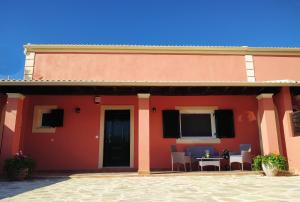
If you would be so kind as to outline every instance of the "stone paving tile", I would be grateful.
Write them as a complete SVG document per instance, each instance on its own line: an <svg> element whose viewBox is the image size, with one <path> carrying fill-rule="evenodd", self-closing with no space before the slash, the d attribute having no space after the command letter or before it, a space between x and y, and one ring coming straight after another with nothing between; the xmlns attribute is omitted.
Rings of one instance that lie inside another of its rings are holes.
<svg viewBox="0 0 300 202"><path fill-rule="evenodd" d="M169 176L159 177L128 177L106 178L60 178L44 179L20 182L0 182L0 197L1 201L25 202L38 202L49 201L53 202L66 201L74 202L78 201L120 201L124 202L155 201L212 201L216 202L221 201L227 201L231 202L238 201L300 201L300 176L286 177L239 176Z"/></svg>

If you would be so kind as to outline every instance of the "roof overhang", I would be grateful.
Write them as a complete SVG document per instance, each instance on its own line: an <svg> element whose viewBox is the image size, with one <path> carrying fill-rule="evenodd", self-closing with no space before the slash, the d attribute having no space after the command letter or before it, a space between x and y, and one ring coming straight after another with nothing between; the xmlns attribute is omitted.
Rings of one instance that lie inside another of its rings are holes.
<svg viewBox="0 0 300 202"><path fill-rule="evenodd" d="M72 94L85 95L97 94L100 95L135 95L139 93L149 93L153 95L257 95L263 93L275 93L279 92L280 88L284 86L299 88L300 87L300 83L293 81L286 81L254 82L224 81L74 81L58 80L54 81L44 80L2 80L0 83L0 93L12 93L35 94L68 95Z"/></svg>
<svg viewBox="0 0 300 202"><path fill-rule="evenodd" d="M294 86L300 86L300 82L292 80L280 80L255 82L237 81L141 81L143 80L137 81L123 81L93 80L0 80L0 86L144 86L153 87L157 86L166 87L174 86L181 87L179 86L186 87L198 87L202 86L204 87L208 86L213 87L213 86L218 87L271 87Z"/></svg>
<svg viewBox="0 0 300 202"><path fill-rule="evenodd" d="M108 53L124 53L159 54L205 54L240 55L244 55L248 54L257 55L296 55L294 56L300 55L300 48L294 48L272 47L259 47L237 46L162 46L140 45L79 45L57 44L28 44L24 46L25 52L48 53Z"/></svg>

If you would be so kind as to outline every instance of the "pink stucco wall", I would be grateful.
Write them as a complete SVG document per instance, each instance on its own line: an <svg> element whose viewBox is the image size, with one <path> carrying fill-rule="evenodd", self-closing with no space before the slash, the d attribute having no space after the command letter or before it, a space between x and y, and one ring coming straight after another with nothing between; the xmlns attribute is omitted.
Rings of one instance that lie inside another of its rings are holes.
<svg viewBox="0 0 300 202"><path fill-rule="evenodd" d="M279 94L274 98L278 110L280 127L282 135L284 138L284 147L287 158L288 159L289 165L290 170L296 172L294 173L300 174L300 161L299 154L300 140L300 136L294 136L291 124L291 118L290 116L292 112L292 103L290 93L288 88L283 88Z"/></svg>
<svg viewBox="0 0 300 202"><path fill-rule="evenodd" d="M94 96L28 96L26 99L26 110L24 113L24 128L23 149L25 153L37 160L38 170L92 170L98 168L99 152L99 140L95 137L100 135L100 105L94 104ZM64 108L64 127L57 127L55 133L32 133L32 126L34 105L56 105L60 108ZM137 100L135 96L131 96L109 97L103 96L101 102L104 105L137 105ZM80 107L81 109L80 113L75 113L75 107ZM137 167L137 151L135 154L135 167ZM135 140L135 150L137 150L137 143ZM136 117L134 122L137 122Z"/></svg>
<svg viewBox="0 0 300 202"><path fill-rule="evenodd" d="M282 80L286 79L295 80L300 80L299 67L300 69L300 57L298 56L255 56L253 57L254 61L254 64L256 80L258 81L275 80Z"/></svg>
<svg viewBox="0 0 300 202"><path fill-rule="evenodd" d="M23 128L24 134L22 142L23 150L37 160L39 170L84 170L97 169L98 163L99 140L94 137L99 134L100 128L100 105L93 104L93 96L28 96L25 101L24 120ZM221 152L224 148L234 151L238 151L240 143L248 143L252 145L253 154L258 154L260 150L256 115L257 111L257 102L255 96L197 96L175 97L152 96L150 99L150 109L157 107L156 113L150 110L150 163L151 169L170 169L171 165L170 156L170 145L176 143L176 139L164 139L162 136L162 119L161 110L166 109L173 109L177 106L217 106L220 108L234 109L236 138L222 139L220 144L211 145ZM65 110L65 119L64 127L56 129L56 133L52 134L42 133L32 133L33 105L56 105ZM101 96L101 105L133 105L135 108L135 128L134 165L137 170L138 158L138 100L137 96ZM178 144L179 150L183 150L191 144ZM73 111L76 106L80 107L82 111L78 114Z"/></svg>
<svg viewBox="0 0 300 202"><path fill-rule="evenodd" d="M194 81L199 80L210 81L215 80L224 81L246 81L246 74L244 56L232 55L192 55L160 54L120 54L80 53L37 53L35 57L35 64L33 78L37 80L42 79L91 80L141 80L162 81Z"/></svg>
<svg viewBox="0 0 300 202"><path fill-rule="evenodd" d="M175 109L175 106L216 106L220 109L233 109L234 111L235 134L236 133L235 138L227 138L221 139L221 143L212 145L216 150L221 151L225 149L232 151L239 151L240 144L251 144L253 155L260 154L259 137L257 119L257 101L255 96L202 96L170 97L156 96L151 98L151 106L157 108L156 112L152 112L150 118L151 127L150 128L150 147L151 159L150 161L152 169L163 168L170 168L171 164L170 155L170 148L172 144L176 144L176 139L164 139L162 136L162 121L161 110L166 109ZM193 146L190 144L177 144L177 146L180 151L184 151L189 146ZM204 144L195 144L199 146Z"/></svg>

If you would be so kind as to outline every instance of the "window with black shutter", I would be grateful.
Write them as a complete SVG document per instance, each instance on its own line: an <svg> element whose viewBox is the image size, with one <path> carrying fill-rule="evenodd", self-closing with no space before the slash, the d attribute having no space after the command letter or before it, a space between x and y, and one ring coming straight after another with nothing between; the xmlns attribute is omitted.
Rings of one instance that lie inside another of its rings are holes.
<svg viewBox="0 0 300 202"><path fill-rule="evenodd" d="M164 110L162 111L163 125L163 137L166 138L179 138L180 136L179 116L179 111L177 110Z"/></svg>
<svg viewBox="0 0 300 202"><path fill-rule="evenodd" d="M224 109L220 110L216 110L215 113L216 130L216 134L218 138L231 138L235 137L234 122L234 117L233 110L227 109Z"/></svg>
<svg viewBox="0 0 300 202"><path fill-rule="evenodd" d="M45 128L50 127L62 127L63 125L64 114L64 110L62 109L54 109L50 111L52 112L47 113L43 113L42 116L41 127Z"/></svg>

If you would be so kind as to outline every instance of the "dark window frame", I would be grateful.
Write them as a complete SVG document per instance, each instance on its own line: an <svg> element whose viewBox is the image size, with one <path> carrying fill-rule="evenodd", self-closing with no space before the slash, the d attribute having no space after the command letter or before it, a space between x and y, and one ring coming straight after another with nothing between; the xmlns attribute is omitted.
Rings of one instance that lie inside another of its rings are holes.
<svg viewBox="0 0 300 202"><path fill-rule="evenodd" d="M179 110L179 115L180 137L178 138L217 138L216 135L216 126L215 122L214 113L215 109L185 109L183 110ZM183 136L182 133L182 122L181 118L182 114L209 114L210 116L211 123L210 127L211 125L210 131L211 129L211 136Z"/></svg>

